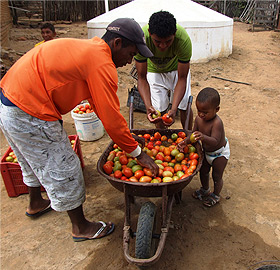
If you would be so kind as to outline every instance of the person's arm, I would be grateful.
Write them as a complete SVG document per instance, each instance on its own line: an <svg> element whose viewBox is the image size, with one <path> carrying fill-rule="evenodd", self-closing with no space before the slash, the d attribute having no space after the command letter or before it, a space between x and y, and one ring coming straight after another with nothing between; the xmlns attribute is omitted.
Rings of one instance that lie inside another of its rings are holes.
<svg viewBox="0 0 280 270"><path fill-rule="evenodd" d="M92 69L91 76L88 77L87 81L91 95L90 101L92 101L95 109L95 112L102 122L104 127L108 134L115 143L125 151L138 159L142 166L146 167L152 170L154 177L158 172L158 167L150 157L145 153L141 149L131 134L126 121L120 112L120 106L117 94L117 73L115 68L111 65L104 65L97 68Z"/></svg>
<svg viewBox="0 0 280 270"><path fill-rule="evenodd" d="M178 62L178 81L175 87L171 110L168 113L168 115L174 119L175 119L176 113L179 105L181 101L185 94L187 81L188 74L190 66L190 63L184 63Z"/></svg>

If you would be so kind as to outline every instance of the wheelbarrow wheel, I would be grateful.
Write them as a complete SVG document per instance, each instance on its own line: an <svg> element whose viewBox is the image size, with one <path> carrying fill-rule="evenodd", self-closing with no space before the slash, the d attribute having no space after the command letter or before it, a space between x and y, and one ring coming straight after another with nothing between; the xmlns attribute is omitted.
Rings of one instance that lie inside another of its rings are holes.
<svg viewBox="0 0 280 270"><path fill-rule="evenodd" d="M139 215L136 234L135 253L136 258L142 259L146 259L151 257L154 255L155 249L152 239L155 221L156 211L156 206L154 203L150 202L146 202L141 208Z"/></svg>

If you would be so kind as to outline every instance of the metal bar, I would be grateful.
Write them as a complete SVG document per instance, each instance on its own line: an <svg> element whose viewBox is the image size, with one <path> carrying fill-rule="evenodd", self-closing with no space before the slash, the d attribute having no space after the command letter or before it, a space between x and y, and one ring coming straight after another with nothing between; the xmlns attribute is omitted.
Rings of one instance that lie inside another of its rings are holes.
<svg viewBox="0 0 280 270"><path fill-rule="evenodd" d="M244 82L236 81L228 79L226 79L221 77L213 76L213 75L210 77L223 80L236 83L248 85L252 85L252 84Z"/></svg>
<svg viewBox="0 0 280 270"><path fill-rule="evenodd" d="M15 7L11 6L7 6L10 8L20 10L26 12L31 12L31 11L20 8Z"/></svg>

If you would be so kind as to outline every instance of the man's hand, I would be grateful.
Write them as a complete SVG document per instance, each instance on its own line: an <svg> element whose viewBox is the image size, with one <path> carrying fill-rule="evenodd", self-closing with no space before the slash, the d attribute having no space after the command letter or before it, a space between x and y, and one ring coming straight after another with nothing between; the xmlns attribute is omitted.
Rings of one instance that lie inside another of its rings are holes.
<svg viewBox="0 0 280 270"><path fill-rule="evenodd" d="M167 123L163 121L163 125L167 127L169 127L174 124L176 115L176 111L172 110L171 110L169 111L168 112L168 117L172 119L172 122L168 123Z"/></svg>
<svg viewBox="0 0 280 270"><path fill-rule="evenodd" d="M153 118L152 115L155 114L157 115L158 113L154 107L152 106L150 106L147 110L147 118L151 123L155 124L161 122L162 122L162 118L161 117Z"/></svg>
<svg viewBox="0 0 280 270"><path fill-rule="evenodd" d="M140 137L134 134L131 134L132 136L135 140L135 142L136 140L141 148L145 147L145 139L142 137Z"/></svg>
<svg viewBox="0 0 280 270"><path fill-rule="evenodd" d="M152 172L154 178L155 177L157 176L159 172L159 168L157 164L156 164L152 158L142 151L141 152L141 153L137 158L139 164L143 167L149 168Z"/></svg>

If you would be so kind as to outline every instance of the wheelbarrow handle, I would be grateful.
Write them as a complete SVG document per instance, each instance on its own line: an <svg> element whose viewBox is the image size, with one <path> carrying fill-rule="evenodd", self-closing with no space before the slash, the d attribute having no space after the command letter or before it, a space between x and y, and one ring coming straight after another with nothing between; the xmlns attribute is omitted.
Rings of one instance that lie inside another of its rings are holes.
<svg viewBox="0 0 280 270"><path fill-rule="evenodd" d="M132 130L133 128L133 110L134 94L134 87L130 90L129 94L130 98L129 103L130 101L129 106L129 129Z"/></svg>
<svg viewBox="0 0 280 270"><path fill-rule="evenodd" d="M188 103L186 111L186 119L185 126L185 130L188 130L189 121L190 119L191 109L193 98L194 97L190 95L188 101Z"/></svg>

